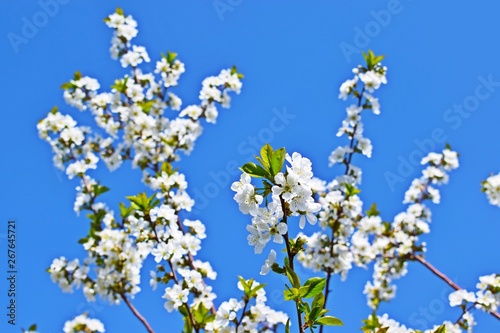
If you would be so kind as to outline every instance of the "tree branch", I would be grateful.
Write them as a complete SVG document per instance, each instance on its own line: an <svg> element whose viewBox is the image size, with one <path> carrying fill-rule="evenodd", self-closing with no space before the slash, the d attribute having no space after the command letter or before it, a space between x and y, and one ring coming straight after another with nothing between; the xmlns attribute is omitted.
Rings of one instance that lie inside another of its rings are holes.
<svg viewBox="0 0 500 333"><path fill-rule="evenodd" d="M357 123L353 128L353 132L350 141L349 146L352 151L348 155L344 162L346 168L344 174L348 175L350 168L351 163L354 152L355 140L356 131L358 127ZM327 305L328 298L330 291L330 283L333 272L332 268L328 268L327 273L326 283L325 290L324 294L325 298L323 306L323 309L325 309ZM333 249L335 242L335 231L332 225L332 236L330 242L330 255L333 256ZM360 107L362 103L363 95L365 91L364 85L358 97L358 107ZM340 218L341 213L343 209L340 207L337 213L337 218L335 224ZM319 332L323 333L324 326L321 324Z"/></svg>
<svg viewBox="0 0 500 333"><path fill-rule="evenodd" d="M147 321L138 311L128 299L124 293L120 293L120 295L121 297L132 312L134 315L134 316L138 318L145 327L149 333L155 333L154 331Z"/></svg>
<svg viewBox="0 0 500 333"><path fill-rule="evenodd" d="M287 254L289 261L289 265L291 270L294 271L294 260L295 254L291 251L289 239L288 230L283 236L286 246ZM296 309L298 322L298 326L300 331L300 333L304 333L302 322L301 312L300 311L298 301L295 301L296 305ZM279 195L280 201L282 207L283 215L283 221L286 225L287 223L287 215L288 213L286 208L286 204L284 200L281 195Z"/></svg>
<svg viewBox="0 0 500 333"><path fill-rule="evenodd" d="M444 281L450 286L454 289L458 291L463 289L454 282L444 274L427 261L421 256L417 255L413 255L412 258L424 265L427 268L433 273ZM492 311L487 312L500 321L500 314L496 312Z"/></svg>

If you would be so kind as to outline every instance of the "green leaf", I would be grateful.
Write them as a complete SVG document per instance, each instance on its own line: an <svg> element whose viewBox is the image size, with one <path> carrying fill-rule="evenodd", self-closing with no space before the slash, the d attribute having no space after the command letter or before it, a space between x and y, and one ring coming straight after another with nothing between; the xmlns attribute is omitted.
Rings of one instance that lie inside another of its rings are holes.
<svg viewBox="0 0 500 333"><path fill-rule="evenodd" d="M72 78L76 81L81 79L82 77L82 76L81 72L77 71L74 73L74 78Z"/></svg>
<svg viewBox="0 0 500 333"><path fill-rule="evenodd" d="M309 289L309 287L307 286L301 286L299 289L300 296L303 297L304 297L304 295L308 293Z"/></svg>
<svg viewBox="0 0 500 333"><path fill-rule="evenodd" d="M284 291L284 299L288 301L289 300L294 300L298 299L300 295L299 293L299 289L297 288L290 288L285 290Z"/></svg>
<svg viewBox="0 0 500 333"><path fill-rule="evenodd" d="M248 295L251 297L256 297L257 295L257 291L265 287L265 284L259 284L258 286L252 289L248 292Z"/></svg>
<svg viewBox="0 0 500 333"><path fill-rule="evenodd" d="M269 171L271 170L271 164L270 162L272 157L273 151L272 147L268 144L267 143L261 148L260 153L260 158L256 157L265 169Z"/></svg>
<svg viewBox="0 0 500 333"><path fill-rule="evenodd" d="M67 82L63 83L60 87L62 88L60 89L66 90L71 89L75 87L75 85L70 82Z"/></svg>
<svg viewBox="0 0 500 333"><path fill-rule="evenodd" d="M323 308L324 306L325 297L324 297L323 293L318 293L314 298L312 302L312 306L313 308L318 307Z"/></svg>
<svg viewBox="0 0 500 333"><path fill-rule="evenodd" d="M319 325L332 326L343 326L343 324L341 320L335 317L331 316L326 316L317 320L315 323Z"/></svg>
<svg viewBox="0 0 500 333"><path fill-rule="evenodd" d="M375 65L381 62L385 57L384 55L379 55L381 56L375 56L373 60L373 65Z"/></svg>
<svg viewBox="0 0 500 333"><path fill-rule="evenodd" d="M288 277L290 282L294 288L300 288L301 285L300 280L298 276L290 267L291 266L285 266L286 273Z"/></svg>
<svg viewBox="0 0 500 333"><path fill-rule="evenodd" d="M37 326L36 324L32 324L28 329L28 331L35 331L37 330Z"/></svg>
<svg viewBox="0 0 500 333"><path fill-rule="evenodd" d="M125 79L116 79L111 87L113 89L119 92L124 93L126 89L126 85L128 80L128 77L123 78Z"/></svg>
<svg viewBox="0 0 500 333"><path fill-rule="evenodd" d="M263 191L262 195L265 197L271 193L273 185L266 180L263 180L264 191Z"/></svg>
<svg viewBox="0 0 500 333"><path fill-rule="evenodd" d="M169 64L172 64L176 58L177 57L177 53L171 52L167 52L167 57L166 59Z"/></svg>
<svg viewBox="0 0 500 333"><path fill-rule="evenodd" d="M284 164L286 152L284 148L280 148L280 149L274 151L271 156L271 167L272 175L274 176L282 170Z"/></svg>
<svg viewBox="0 0 500 333"><path fill-rule="evenodd" d="M109 189L108 187L97 184L96 183L93 187L94 192L96 195L97 196L109 191Z"/></svg>
<svg viewBox="0 0 500 333"><path fill-rule="evenodd" d="M252 162L248 162L239 169L251 176L257 178L268 177L268 172L260 166Z"/></svg>
<svg viewBox="0 0 500 333"><path fill-rule="evenodd" d="M368 54L363 51L362 53L363 57L364 58L366 63L369 63L369 58Z"/></svg>
<svg viewBox="0 0 500 333"><path fill-rule="evenodd" d="M381 328L379 330L378 329L376 333L386 333L389 329L389 327L385 327Z"/></svg>
<svg viewBox="0 0 500 333"><path fill-rule="evenodd" d="M172 165L168 162L163 162L161 166L161 170L168 174L169 176L173 174L174 173L173 170Z"/></svg>
<svg viewBox="0 0 500 333"><path fill-rule="evenodd" d="M144 208L142 199L139 194L138 196L126 196L126 198L134 204L138 209L142 209Z"/></svg>
<svg viewBox="0 0 500 333"><path fill-rule="evenodd" d="M116 9L116 13L120 15L124 16L124 12L123 12L122 8L118 7Z"/></svg>
<svg viewBox="0 0 500 333"><path fill-rule="evenodd" d="M308 321L315 322L320 315L321 317L321 313L323 309L320 307L313 307L309 314L308 315Z"/></svg>
<svg viewBox="0 0 500 333"><path fill-rule="evenodd" d="M375 329L380 327L380 324L376 315L375 310L366 320L362 320L362 321L364 324L364 328L368 329L370 332L370 333Z"/></svg>
<svg viewBox="0 0 500 333"><path fill-rule="evenodd" d="M53 114L57 114L58 110L58 106L54 106L51 110L50 113Z"/></svg>
<svg viewBox="0 0 500 333"><path fill-rule="evenodd" d="M308 314L312 311L311 310L309 303L305 302L299 302L298 305L298 307L301 313L305 313Z"/></svg>
<svg viewBox="0 0 500 333"><path fill-rule="evenodd" d="M211 314L210 310L206 308L203 304L204 303L200 303L196 308L192 308L193 316L197 324L202 324L199 326L203 326L207 323L215 318L215 316Z"/></svg>
<svg viewBox="0 0 500 333"><path fill-rule="evenodd" d="M366 210L366 215L370 217L371 216L377 216L381 213L377 210L377 206L376 203L373 203L370 207L370 208L367 212Z"/></svg>
<svg viewBox="0 0 500 333"><path fill-rule="evenodd" d="M128 207L124 205L126 204L120 203L119 204L120 211L120 215L123 219L124 218L130 215L134 210L135 209L131 206Z"/></svg>
<svg viewBox="0 0 500 333"><path fill-rule="evenodd" d="M273 264L271 267L272 271L279 274L285 274L285 270L278 265L280 264L274 263Z"/></svg>
<svg viewBox="0 0 500 333"><path fill-rule="evenodd" d="M360 190L354 186L350 184L347 184L345 185L346 189L346 193L347 197L349 197L360 193L362 191Z"/></svg>
<svg viewBox="0 0 500 333"><path fill-rule="evenodd" d="M303 294L301 293L302 297L306 298L310 298L315 296L322 292L326 284L326 279L324 278L314 277L309 279L304 283L304 287L308 287L305 293Z"/></svg>
<svg viewBox="0 0 500 333"><path fill-rule="evenodd" d="M247 285L247 281L241 276L238 276L238 278L240 282L242 285L243 290L245 295L248 294L250 288L248 284Z"/></svg>
<svg viewBox="0 0 500 333"><path fill-rule="evenodd" d="M445 325L441 325L441 326L437 328L437 330L433 333L446 333L447 331Z"/></svg>
<svg viewBox="0 0 500 333"><path fill-rule="evenodd" d="M376 56L373 52L372 50L368 50L368 53L362 52L365 60L366 61L368 70L370 70L374 68L375 66L376 65L383 60L385 56L383 55Z"/></svg>
<svg viewBox="0 0 500 333"><path fill-rule="evenodd" d="M233 65L231 69L231 75L235 75L236 74L239 79L245 78L244 77L244 75L240 73L238 73L236 66Z"/></svg>
<svg viewBox="0 0 500 333"><path fill-rule="evenodd" d="M133 209L134 208L139 209L145 212L145 213L149 213L149 210L157 205L161 202L157 199L156 198L154 193L152 196L148 197L144 191L136 196L127 196L126 198L132 202Z"/></svg>
<svg viewBox="0 0 500 333"><path fill-rule="evenodd" d="M139 102L138 104L142 109L144 112L148 114L155 102L154 100L150 100L150 101Z"/></svg>
<svg viewBox="0 0 500 333"><path fill-rule="evenodd" d="M285 333L290 333L290 318L288 318L286 324L285 329Z"/></svg>

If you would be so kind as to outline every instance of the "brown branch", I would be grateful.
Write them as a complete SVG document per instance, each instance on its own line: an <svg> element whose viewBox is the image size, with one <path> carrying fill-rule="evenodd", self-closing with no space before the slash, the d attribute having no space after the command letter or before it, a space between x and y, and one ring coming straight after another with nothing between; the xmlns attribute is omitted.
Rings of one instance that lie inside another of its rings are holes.
<svg viewBox="0 0 500 333"><path fill-rule="evenodd" d="M294 270L294 259L295 255L291 250L290 246L288 230L287 231L283 236L286 246L287 254L289 261L289 267L293 272ZM301 313L299 308L299 304L297 300L296 299L295 304L296 309L299 331L300 329L300 333L304 332L302 321ZM286 208L286 204L281 194L279 195L281 206L282 206L283 216L283 223L288 224L287 220L288 212Z"/></svg>
<svg viewBox="0 0 500 333"><path fill-rule="evenodd" d="M454 289L457 290L461 290L462 288L460 287L444 274L441 272L431 264L428 262L422 257L418 255L412 257L418 261L430 270L437 276L447 283L449 285Z"/></svg>
<svg viewBox="0 0 500 333"><path fill-rule="evenodd" d="M355 140L356 131L358 127L357 123L353 128L353 132L350 141L349 146L352 151L348 155L344 162L346 169L344 175L348 175L350 168L351 163L354 152ZM330 291L330 284L331 278L333 274L333 270L330 268L327 269L327 274L325 290L324 294L325 298L323 306L323 309L326 309L327 305L328 298ZM332 226L332 236L330 242L330 254L333 258L333 248L335 244L335 233L334 226ZM364 91L365 93L365 87L363 86L362 90L358 97L358 107L360 107L362 102ZM337 217L335 224L339 220L342 213L342 207L339 207L339 209L337 212ZM324 326L321 324L319 332L323 333Z"/></svg>
<svg viewBox="0 0 500 333"><path fill-rule="evenodd" d="M155 333L154 331L147 321L138 311L128 299L124 293L120 293L120 295L121 297L132 312L141 322L145 327L149 333Z"/></svg>
<svg viewBox="0 0 500 333"><path fill-rule="evenodd" d="M463 289L454 282L444 274L427 261L421 256L417 255L413 255L412 258L424 265L427 268L433 273L444 281L450 286L454 289L458 291ZM492 311L488 311L491 315L500 320L500 314L496 312Z"/></svg>

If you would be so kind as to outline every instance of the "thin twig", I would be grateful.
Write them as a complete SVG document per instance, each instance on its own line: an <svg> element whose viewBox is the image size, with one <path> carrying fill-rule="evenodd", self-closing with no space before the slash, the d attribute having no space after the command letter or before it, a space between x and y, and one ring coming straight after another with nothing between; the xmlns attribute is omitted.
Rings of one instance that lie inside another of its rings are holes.
<svg viewBox="0 0 500 333"><path fill-rule="evenodd" d="M123 299L126 304L133 313L146 328L149 333L155 333L151 326L150 325L147 321L139 312L128 299L124 293L120 293L121 298Z"/></svg>
<svg viewBox="0 0 500 333"><path fill-rule="evenodd" d="M356 124L353 128L353 132L351 137L349 146L351 150L348 154L348 156L344 163L345 163L346 169L344 174L348 176L352 159L354 153L355 139L356 132L358 125ZM323 309L325 309L327 305L327 302L330 291L330 283L333 272L332 268L328 268L326 281L325 292L324 294L325 298L323 306ZM332 237L330 243L330 255L333 256L333 247L335 243L335 238L333 226L332 227ZM365 87L363 87L361 92L358 97L358 106L360 108L363 97L365 91ZM337 213L337 220L339 219L342 211L341 206ZM322 324L320 327L320 333L323 333L324 326Z"/></svg>
<svg viewBox="0 0 500 333"><path fill-rule="evenodd" d="M295 254L291 252L289 241L288 230L283 236L286 246L287 254L288 256L290 269L293 271L294 269L294 258ZM294 301L296 302L296 309L298 322L298 326L301 333L305 332L304 331L302 325L302 320L301 313L300 313L298 301ZM286 225L287 223L287 213L285 202L281 195L279 197L282 208L283 214L283 221Z"/></svg>
<svg viewBox="0 0 500 333"><path fill-rule="evenodd" d="M422 257L418 255L413 255L412 258L416 260L422 264L426 267L433 273L444 281L450 286L454 289L458 291L463 289L450 279ZM496 318L500 320L500 314L496 312L492 311L487 312L489 313Z"/></svg>

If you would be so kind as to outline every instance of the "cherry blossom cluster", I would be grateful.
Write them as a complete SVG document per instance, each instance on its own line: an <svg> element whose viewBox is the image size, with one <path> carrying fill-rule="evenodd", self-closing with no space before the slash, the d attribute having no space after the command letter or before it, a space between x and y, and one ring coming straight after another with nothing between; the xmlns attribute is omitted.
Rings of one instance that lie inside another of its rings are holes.
<svg viewBox="0 0 500 333"><path fill-rule="evenodd" d="M337 147L329 156L329 165L344 164L346 167L345 175L350 176L355 183L361 183L361 170L352 164L352 158L354 153L359 153L371 158L372 148L371 140L363 136L363 124L361 121L361 112L366 109L372 110L375 115L380 115L380 105L378 99L374 97L371 93L380 88L382 84L387 84L386 76L387 68L380 63L384 56L375 56L371 51L364 56L367 62L367 67L359 66L353 69L354 78L347 80L341 85L340 90L339 98L345 100L349 97L353 97L356 102L347 107L347 117L343 122L337 133L338 137L346 135L350 141L349 145Z"/></svg>
<svg viewBox="0 0 500 333"><path fill-rule="evenodd" d="M53 282L58 284L61 289L65 292L73 293L73 286L80 287L83 281L87 278L88 268L86 265L80 266L79 260L75 259L69 262L65 257L61 257L53 260L52 265L47 269L50 275Z"/></svg>
<svg viewBox="0 0 500 333"><path fill-rule="evenodd" d="M65 322L63 329L64 333L76 333L80 332L91 333L101 333L105 331L104 325L97 319L91 319L85 314L80 315L69 321Z"/></svg>
<svg viewBox="0 0 500 333"><path fill-rule="evenodd" d="M373 107L374 96L369 95L363 104L363 97L367 91L371 92L385 82L386 68L377 63L372 71L360 66L352 71L357 74L354 79L348 80L341 85L339 98L345 99L351 95L358 101L358 106L352 104L347 110L348 115L337 135L347 134L350 141L349 145L335 149L330 156L330 165L341 163L346 166L345 174L339 176L318 192L321 209L319 213L319 224L324 231L315 233L309 237L302 235L298 236L306 239L306 249L297 256L299 260L307 268L324 271L328 274L340 274L345 279L349 270L355 265L363 267L375 260L373 282L368 282L365 289L370 307L375 309L381 301L387 301L395 297L395 287L391 282L407 273L407 260L417 253L425 251L425 243L417 244L418 236L429 231L430 211L422 202L427 199L439 204L440 197L439 192L433 185L446 183L448 179L448 172L458 167L458 154L447 148L441 153L431 153L422 160L422 164L429 164L419 179L414 180L410 188L406 193L404 203L411 203L406 212L397 215L392 224L383 222L375 205L370 209L367 215L362 214L362 203L358 195L359 191L356 187L361 181L361 170L351 165L353 153L359 153L371 157L371 143L368 150L362 143L369 139L360 138L363 127L360 116L361 109L373 109L376 114L380 113L378 100ZM369 54L365 56L369 69L377 57ZM361 88L357 87L360 81L365 85Z"/></svg>
<svg viewBox="0 0 500 333"><path fill-rule="evenodd" d="M485 180L481 183L482 187L482 191L486 193L488 199L490 204L500 207L500 172L499 174L493 175L492 175Z"/></svg>
<svg viewBox="0 0 500 333"><path fill-rule="evenodd" d="M373 214L363 218L362 209L362 201L358 195L360 191L356 186L361 183L361 170L352 164L353 155L357 152L370 158L372 153L371 141L363 136L363 124L361 120L361 112L366 109L371 109L374 114L380 114L380 105L377 98L370 94L387 82L386 76L387 68L381 65L382 56L376 56L371 52L365 55L366 67L359 66L353 69L354 77L341 84L339 98L345 100L349 97L354 98L356 104L351 104L347 109L347 116L338 132L337 136L347 135L350 144L334 149L329 158L330 166L337 164L345 164L345 172L323 187L318 189L317 195L321 208L319 215L319 224L323 230L315 233L309 237L301 234L298 236L306 240L305 250L298 255L298 259L305 267L318 271L324 271L328 274L340 274L344 280L353 265L364 266L375 259L382 249L388 245L385 241L376 239L371 245L368 235L385 230L381 218Z"/></svg>
<svg viewBox="0 0 500 333"><path fill-rule="evenodd" d="M362 202L358 196L359 190L355 187L361 183L362 170L352 164L353 155L357 153L370 157L372 153L372 145L370 139L363 136L363 124L361 120L361 114L363 110L371 110L376 115L380 114L380 105L377 98L370 94L387 82L386 76L387 68L381 65L382 56L375 56L371 51L364 57L367 62L367 67L359 66L353 69L354 77L341 84L339 98L345 100L350 96L356 101L347 108L347 116L338 131L337 136L346 135L349 140L349 145L341 146L332 151L329 158L329 165L341 164L345 165L345 172L325 186L326 182L317 181L317 195L321 209L319 213L319 224L323 230L329 229L331 233L318 232L309 237L300 234L299 237L306 237L306 250L298 254L298 259L305 267L318 271L322 270L330 274L340 274L345 279L353 263L362 266L375 259L376 253L373 249L384 247L384 243L375 243L373 247L369 245L366 233L361 232L354 234L356 226L361 223L361 228L383 229L380 218L372 217L362 221Z"/></svg>
<svg viewBox="0 0 500 333"><path fill-rule="evenodd" d="M104 20L113 31L110 53L129 72L115 81L109 92L102 92L98 80L76 72L72 80L62 85L65 102L81 111L88 111L98 127L80 126L71 116L62 114L56 107L37 126L40 137L49 143L54 154L53 163L71 178L79 179L74 206L76 214L85 210L90 221L88 234L79 240L88 255L84 260L56 258L48 269L52 280L66 293L80 287L88 301L95 301L97 296L114 304L125 303L151 333L152 329L130 302L140 290L142 265L148 259L156 261L156 268L149 272L149 284L154 291L160 287L166 312L177 311L184 317L185 332L266 332L276 332L282 324L289 332L290 320L286 315L268 307L263 284L239 277L238 288L243 291L242 299L231 298L216 307L216 295L208 282L218 277L210 263L196 259L206 235L205 225L199 220L183 218L194 206L185 175L174 166L182 154L189 155L203 130L202 121L215 124L219 114L218 107L229 108L232 93L240 94L242 76L234 66L202 81L198 104L183 107L181 98L172 91L178 84L185 67L174 52L163 54L151 73L144 73L139 66L151 61L145 47L131 43L138 33L136 20L118 9ZM371 140L363 136L362 111L367 110L380 115L380 103L373 93L387 82L383 58L370 51L364 55L367 64L353 69L354 77L341 84L339 99L354 98L336 136L347 136L348 144L335 149L329 156L329 165L344 164L344 172L328 183L313 176L311 160L296 152L288 155L283 147L276 150L266 144L256 158L260 164L249 162L241 167L242 176L230 186L241 213L251 215L251 224L246 225L248 242L259 255L270 241L284 245L287 255L282 266L276 262L276 250L271 250L261 269L262 276L272 272L288 276L290 283L284 291L285 300L293 300L296 306L299 332L325 325L336 326L343 324L337 318L325 315L331 275L339 274L344 280L352 268L373 266L373 280L366 283L364 291L373 313L365 322L365 333L380 329L389 333L419 333L377 312L380 303L395 298L394 280L406 275L409 261L422 260L427 246L419 237L430 232L431 213L425 202L440 203L440 193L436 186L448 183L450 172L458 167L458 154L448 146L441 153L431 153L422 159L423 175L412 182L402 202L409 205L390 222L384 222L374 203L365 213L360 194L362 170L352 164L355 153L371 157L373 149ZM446 322L424 333L472 331L475 322L471 310L475 308L496 314L500 301L500 274L481 276L475 293L460 288L450 295L450 306L460 306L462 313L457 323ZM101 159L111 172L130 160L133 168L139 168L148 191L127 197L114 210L99 197L110 189L89 174L101 165ZM64 332L104 332L103 323L84 314L64 324ZM500 174L483 181L483 190L492 204L500 206ZM305 268L326 273L327 278L313 277L302 283L294 270L295 257ZM293 238L289 234L292 216L302 231ZM309 236L304 233L306 222L320 229ZM253 178L262 180L262 187L252 184Z"/></svg>
<svg viewBox="0 0 500 333"><path fill-rule="evenodd" d="M446 147L441 153L431 153L422 159L422 164L430 164L423 171L421 177L414 180L405 194L404 203L410 204L405 212L397 214L392 224L386 224L372 231L370 235L374 238L375 249L380 251L374 253L377 258L374 266L373 281L366 284L364 292L367 296L369 306L376 310L381 301L388 301L394 297L396 288L392 281L403 276L407 273L407 260L414 260L416 256L426 252L426 242L419 243L419 236L430 232L429 224L431 220L431 214L429 208L424 205L426 199L438 204L440 200L440 191L431 185L436 184L442 184L448 181L448 172L458 167L458 154ZM366 237L364 245L369 243ZM386 245L380 248L380 244Z"/></svg>
<svg viewBox="0 0 500 333"><path fill-rule="evenodd" d="M384 332L389 333L433 333L437 332L456 333L463 333L458 324L455 324L449 321L445 321L442 325L435 325L432 329L428 329L422 332L414 329L408 328L405 325L401 324L393 319L389 318L388 314L383 314L385 315L375 317L371 315L368 320L373 326L371 327L378 327L386 329Z"/></svg>
<svg viewBox="0 0 500 333"><path fill-rule="evenodd" d="M460 289L450 294L449 297L450 306L455 307L460 307L462 311L462 314L457 323L462 328L471 331L473 326L475 325L475 321L471 311L474 307L486 312L496 312L500 305L500 274L490 274L492 275L481 276L479 279L479 283L475 286L479 289L474 293L464 289Z"/></svg>
<svg viewBox="0 0 500 333"><path fill-rule="evenodd" d="M320 205L314 201L313 192L317 185L313 178L312 166L310 160L297 153L286 154L285 159L288 163L286 167L286 172L277 172L273 179L263 182L267 189L266 194L270 196L270 200L266 199L267 204L262 205L264 196L252 185L250 175L244 172L241 176L239 181L233 183L230 188L236 192L233 199L238 203L241 213L252 215L252 223L246 227L249 233L248 239L249 245L253 246L256 253L261 253L263 249L271 239L278 244L283 243L283 237L288 231L288 225L283 220L285 216L295 216L300 217L299 222L300 229L305 227L306 221L313 225L317 222L316 212L320 210Z"/></svg>
<svg viewBox="0 0 500 333"><path fill-rule="evenodd" d="M271 239L278 244L285 242L287 254L283 268L276 261L276 251L271 250L261 269L262 276L271 271L288 275L293 286L293 260L295 256L305 268L326 273L328 282L332 274L339 274L344 280L353 266L366 267L373 263L373 280L366 283L364 292L367 296L368 304L376 313L381 302L387 302L395 297L396 291L394 280L406 275L409 261L425 262L423 255L426 251L426 243L420 241L420 236L430 232L431 213L426 201L439 204L441 196L437 186L448 183L450 172L459 167L458 154L448 146L440 152L431 152L420 163L425 166L420 177L414 180L405 194L403 204L408 204L406 210L396 215L392 222L384 222L374 203L365 213L358 186L361 182L361 170L352 164L353 155L358 153L371 158L372 148L370 140L364 137L360 112L369 108L376 114L380 114L380 103L371 93L387 82L385 75L387 69L380 64L381 57L370 52L365 55L366 67L359 66L353 70L355 76L341 85L339 97L345 100L352 96L357 102L347 107L347 116L338 132L338 136L346 135L350 144L336 148L329 157L330 166L342 163L345 167L344 173L328 183L313 177L311 161L296 153L286 156L286 172L281 172L280 154L284 154L284 148L273 150L268 144L262 148L260 157L256 157L260 164L246 163L241 169L243 173L238 181L232 184L231 189L235 192L234 199L238 204L241 212L252 216L252 223L246 227L249 232L248 242L259 254ZM493 313L497 310L500 291L498 284L499 274L480 278L479 291L475 294L460 290L450 296L451 306L460 305L464 310L457 323L446 322L424 332L445 332L459 333L464 329L471 331L476 322L470 311L470 303L474 306ZM391 333L415 333L420 331L408 328L385 316L371 316L371 324L365 326L367 332L380 327ZM294 238L289 237L290 216L300 216L299 227L304 228L307 219L313 226L317 221L321 230L308 236L301 232ZM494 201L496 176L492 176L482 184L490 199ZM300 292L288 289L285 293L285 299L295 299L298 305L303 304L293 296ZM263 178L261 187L252 184L252 178ZM298 311L298 319L300 324L302 312ZM325 299L328 295L328 284L325 293Z"/></svg>
<svg viewBox="0 0 500 333"><path fill-rule="evenodd" d="M205 327L206 332L210 333L215 332L226 332L230 333L243 332L274 332L280 324L285 325L289 317L285 313L271 309L266 303L267 300L265 291L262 289L263 285L253 280L244 280L240 278L240 282L238 282L238 288L246 294L241 301L233 298L223 302L216 311L215 320L207 324ZM255 304L251 305L250 300L253 299Z"/></svg>
<svg viewBox="0 0 500 333"><path fill-rule="evenodd" d="M70 261L63 257L55 259L48 270L53 281L59 284L64 291L72 292L74 288L82 288L87 300L94 301L97 295L113 304L124 302L132 308L130 301L140 290L141 271L143 263L147 258L153 258L157 264L156 269L150 272L150 285L154 289L163 284L166 311L181 311L191 329L219 332L233 331L222 319L228 306L222 305L216 312L213 301L217 297L205 280L215 280L216 274L209 263L194 258L201 249L201 240L206 237L205 227L201 221L182 218L182 212L191 210L195 202L188 193L185 175L171 165L180 159L180 153L189 154L202 131L202 119L214 124L218 116L217 104L228 109L231 92L240 93L242 75L234 68L221 71L219 75L206 78L199 94L200 104L182 108L182 100L170 90L178 84L178 80L185 69L175 53L169 52L158 61L154 73L143 73L138 65L151 61L144 47L134 45L130 42L137 34L137 22L130 16L126 16L120 8L104 20L114 31L110 55L121 62L122 67L131 69L131 73L115 81L110 92L101 92L98 80L76 73L71 81L63 84L65 102L81 111L89 110L100 130L94 131L89 127L79 126L71 116L61 114L56 107L37 126L40 137L49 143L54 153L54 164L67 172L68 178L80 178L74 208L75 212L87 211L90 222L89 234L80 240L88 255L82 265L78 259ZM98 167L101 159L112 172L128 160L143 171L143 182L154 194L141 193L127 198L128 202L120 203L118 215L98 198L109 189L87 173ZM265 305L265 292L260 290L255 305L242 315L239 326L253 329L260 325L273 332L284 317ZM67 327L83 327L85 317L81 316ZM89 330L101 332L100 328L87 319Z"/></svg>

